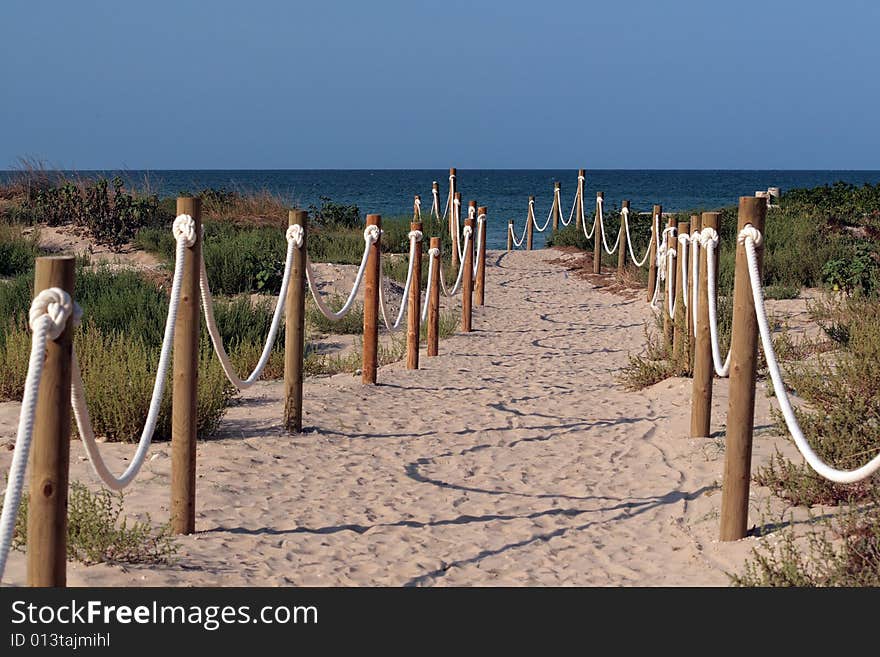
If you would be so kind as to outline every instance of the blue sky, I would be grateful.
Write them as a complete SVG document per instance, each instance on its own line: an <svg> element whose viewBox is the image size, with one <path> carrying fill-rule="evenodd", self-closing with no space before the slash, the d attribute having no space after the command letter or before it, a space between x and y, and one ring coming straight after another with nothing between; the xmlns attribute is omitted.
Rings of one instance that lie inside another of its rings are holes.
<svg viewBox="0 0 880 657"><path fill-rule="evenodd" d="M14 166L19 156L35 157L65 168L537 168L880 168L880 131L876 126L880 95L876 38L880 2L709 2L586 2L384 1L366 2L174 1L128 2L5 0L0 7L0 168Z"/></svg>

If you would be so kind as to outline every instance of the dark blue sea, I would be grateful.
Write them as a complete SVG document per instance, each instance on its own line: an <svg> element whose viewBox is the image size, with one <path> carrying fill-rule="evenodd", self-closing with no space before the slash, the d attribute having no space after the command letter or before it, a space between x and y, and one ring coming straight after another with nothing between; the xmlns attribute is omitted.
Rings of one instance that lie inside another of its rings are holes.
<svg viewBox="0 0 880 657"><path fill-rule="evenodd" d="M320 197L328 197L336 203L357 205L362 214L377 213L387 216L411 214L414 194L421 194L424 211L430 209L432 181L439 181L441 190L441 206L445 204L448 182L448 169L431 170L164 170L119 172L120 176L139 186L147 176L154 192L163 195L176 195L182 192L194 193L208 187L239 191L267 190L282 197L293 206L320 205ZM844 181L856 184L880 183L880 171L736 170L588 170L586 177L587 208L591 209L597 191L605 192L606 208L619 207L622 199L629 199L635 211L649 211L654 203L662 204L664 211L708 210L736 204L739 196L749 195L772 186L785 191L793 188L812 187ZM503 248L506 244L507 220L514 219L517 230L521 230L526 215L528 195L536 196L536 217L541 226L550 210L554 180L562 183L563 212L568 216L577 182L577 170L476 170L458 169L457 183L465 204L472 199L488 207L488 244L490 248ZM83 172L78 175L114 175L114 172ZM543 245L543 235L536 234L536 245ZM1 180L15 172L0 172Z"/></svg>

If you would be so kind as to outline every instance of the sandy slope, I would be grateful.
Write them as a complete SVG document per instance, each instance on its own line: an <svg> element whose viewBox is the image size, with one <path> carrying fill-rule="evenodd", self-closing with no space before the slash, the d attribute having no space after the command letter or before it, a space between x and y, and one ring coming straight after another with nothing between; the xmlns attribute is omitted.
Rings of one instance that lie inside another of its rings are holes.
<svg viewBox="0 0 880 657"><path fill-rule="evenodd" d="M723 438L689 439L690 380L671 379L639 393L625 393L615 381L619 370L643 344L643 324L651 313L640 294L635 300L599 291L554 262L559 252L490 252L486 306L476 310L475 332L443 341L440 358L422 358L423 370L407 371L400 363L380 369L378 387L365 387L348 374L306 381L306 433L289 438L280 429L282 387L276 383L258 384L229 409L218 440L199 444L197 535L182 538L178 563L162 567L70 566L69 582L80 585L725 585L754 545L778 535L725 544L716 541L723 455ZM170 462L168 444L160 444L125 500L131 514L149 511L157 522L167 519ZM791 449L769 432L767 395L758 392L755 464L767 459L776 444ZM0 442L13 438L17 404L0 405ZM73 477L95 484L79 444L73 444ZM726 381L716 382L715 428L721 430L726 409ZM760 526L767 490L754 488L752 523ZM20 584L24 578L24 556L12 555L7 579ZM120 469L132 446L104 445ZM7 469L11 453L0 452L0 468Z"/></svg>

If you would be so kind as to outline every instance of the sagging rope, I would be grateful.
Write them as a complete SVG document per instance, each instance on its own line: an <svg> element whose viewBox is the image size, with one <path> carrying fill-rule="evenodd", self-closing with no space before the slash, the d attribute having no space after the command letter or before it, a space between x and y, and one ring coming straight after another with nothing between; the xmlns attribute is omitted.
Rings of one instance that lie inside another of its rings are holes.
<svg viewBox="0 0 880 657"><path fill-rule="evenodd" d="M828 465L818 456L804 436L790 402L781 374L774 348L766 312L756 249L762 243L762 235L753 225L747 224L739 234L737 239L744 246L749 270L750 284L763 349L776 396L788 429L798 449L808 464L817 474L835 483L846 484L860 481L872 475L880 469L880 453L861 467L851 470L841 470Z"/></svg>
<svg viewBox="0 0 880 657"><path fill-rule="evenodd" d="M729 375L732 350L729 350L725 361L721 362L717 323L717 300L715 251L719 242L719 235L712 227L706 227L701 230L701 243L707 252L706 258L707 262L707 293L710 336L714 370L718 376L724 378Z"/></svg>
<svg viewBox="0 0 880 657"><path fill-rule="evenodd" d="M508 232L510 233L514 246L518 248L522 246L527 236L528 223L525 224L523 233L519 240L517 240L516 235L513 228L513 224L509 222L508 227Z"/></svg>
<svg viewBox="0 0 880 657"><path fill-rule="evenodd" d="M619 245L621 232L619 231L613 247L609 248L607 244L603 218L604 214L604 200L602 196L597 196L597 216L601 227L600 231L602 236L602 241L605 251L608 255L612 255L617 249Z"/></svg>
<svg viewBox="0 0 880 657"><path fill-rule="evenodd" d="M527 221L531 220L533 223L535 229L540 233L545 231L550 223L552 219L553 211L553 205L543 227L538 226L534 211L534 199L530 199L529 202L528 218Z"/></svg>
<svg viewBox="0 0 880 657"><path fill-rule="evenodd" d="M431 212L431 216L432 216L439 220L440 219L439 210L439 191L436 186L432 186L432 196L433 198Z"/></svg>
<svg viewBox="0 0 880 657"><path fill-rule="evenodd" d="M370 225L365 228L364 233L365 246L361 262L350 294L339 311L333 311L324 302L315 282L316 277L313 271L310 259L306 257L306 276L312 296L320 312L331 321L337 321L346 316L351 309L364 276L371 246L378 240L381 234L380 228L375 225Z"/></svg>
<svg viewBox="0 0 880 657"><path fill-rule="evenodd" d="M380 280L379 291L379 306L382 317L386 327L390 332L398 329L408 306L408 301L409 293L412 283L417 245L422 241L423 235L421 231L413 230L408 235L410 244L408 270L407 276L403 290L401 303L397 317L393 324L389 322L383 290L384 284ZM384 274L382 277L384 281Z"/></svg>
<svg viewBox="0 0 880 657"><path fill-rule="evenodd" d="M636 257L635 257L632 244L632 239L630 234L629 221L630 208L621 208L622 221L624 222L627 238L627 243L630 255L632 260L637 267L642 267L648 259L654 239L654 235L653 232L651 238L649 241L645 254L640 263Z"/></svg>
<svg viewBox="0 0 880 657"><path fill-rule="evenodd" d="M442 261L440 264L440 273L439 277L441 282L441 287L443 292L446 297L452 297L460 290L463 279L464 264L460 259L459 264L459 269L456 281L451 291L447 289L442 266ZM466 251L469 247L472 234L472 228L469 226L464 226L464 250Z"/></svg>

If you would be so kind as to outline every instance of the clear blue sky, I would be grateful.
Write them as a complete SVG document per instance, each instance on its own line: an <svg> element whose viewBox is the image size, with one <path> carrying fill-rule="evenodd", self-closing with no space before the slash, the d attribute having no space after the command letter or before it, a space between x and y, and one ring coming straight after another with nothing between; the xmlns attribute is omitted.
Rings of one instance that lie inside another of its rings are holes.
<svg viewBox="0 0 880 657"><path fill-rule="evenodd" d="M415 0L322 2L245 0L128 2L4 0L0 8L0 168L14 166L19 156L32 156L65 168L525 168L880 168L879 3L866 1L662 1L585 2L445 0L428 3Z"/></svg>

